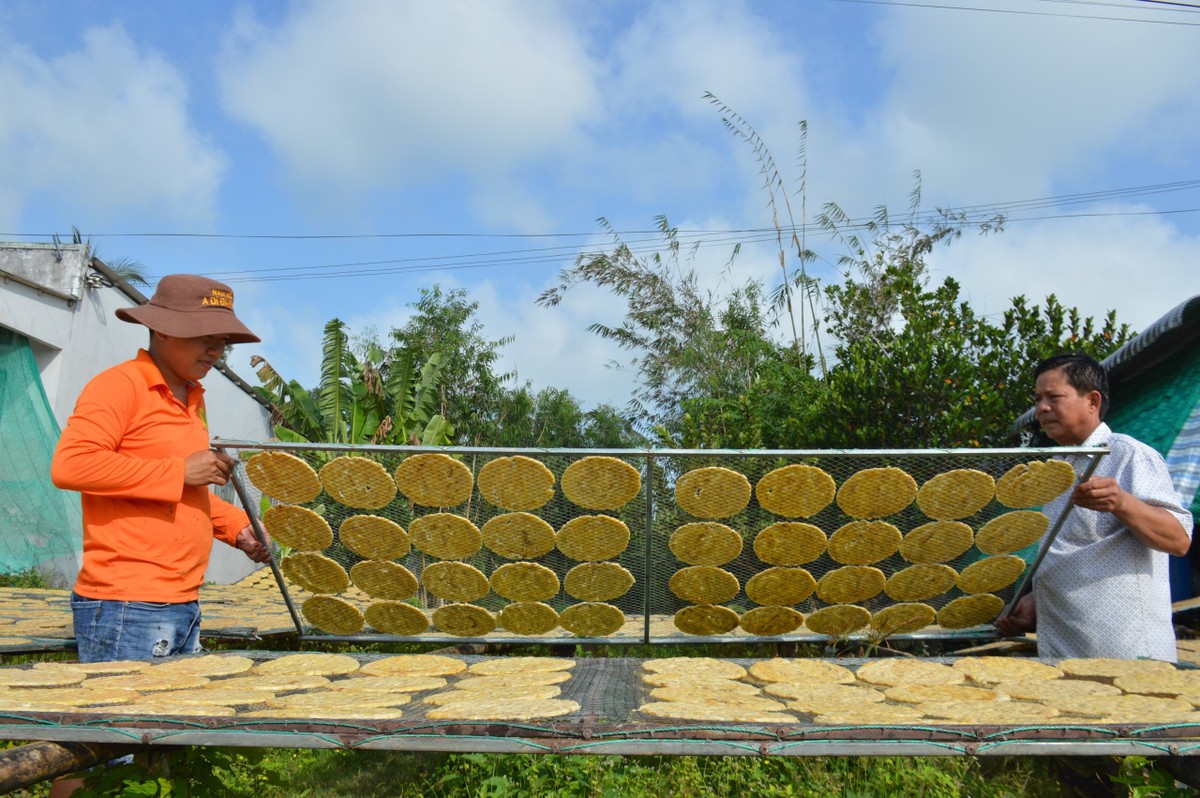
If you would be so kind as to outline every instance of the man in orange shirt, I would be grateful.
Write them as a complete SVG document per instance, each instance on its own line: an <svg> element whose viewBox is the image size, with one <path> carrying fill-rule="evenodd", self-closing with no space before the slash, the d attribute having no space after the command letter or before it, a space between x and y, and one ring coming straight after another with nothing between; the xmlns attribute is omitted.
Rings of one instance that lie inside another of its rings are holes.
<svg viewBox="0 0 1200 798"><path fill-rule="evenodd" d="M94 377L84 389L60 439L51 466L51 478L59 488L81 492L83 516L83 564L71 599L80 661L141 660L199 651L199 594L214 537L243 551L255 563L269 560L268 548L256 538L245 512L213 495L208 486L226 484L235 465L231 458L210 448L201 380L222 357L228 344L260 341L233 313L233 291L225 284L197 275L166 275L148 304L115 311L120 320L143 324L151 331L148 349Z"/></svg>

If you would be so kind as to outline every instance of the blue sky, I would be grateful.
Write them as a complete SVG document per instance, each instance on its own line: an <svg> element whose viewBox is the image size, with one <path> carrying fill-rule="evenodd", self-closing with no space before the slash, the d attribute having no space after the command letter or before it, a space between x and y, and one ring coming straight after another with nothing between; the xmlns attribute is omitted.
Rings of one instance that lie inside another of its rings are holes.
<svg viewBox="0 0 1200 798"><path fill-rule="evenodd" d="M623 308L609 295L587 288L572 290L559 308L539 308L533 301L581 251L607 247L597 216L639 241L659 214L704 240L694 265L715 294L751 278L774 286L779 269L770 245L748 242L731 268L729 231L769 227L771 218L751 150L727 132L703 93L711 92L755 126L793 187L800 181L798 122L808 121L808 218L829 200L862 218L884 203L902 217L915 170L922 171L924 210L1090 195L1013 212L1006 233L985 238L968 236L932 258L934 279L954 276L975 308L996 314L1018 293L1040 301L1049 293L1093 316L1111 309L1139 330L1200 288L1200 12L1133 0L931 0L903 2L681 0L677 2L397 1L207 2L9 0L0 11L0 240L44 241L78 227L106 259L133 258L155 277L174 272L210 273L235 287L238 312L265 341L236 349L230 365L252 380L249 357L260 353L288 377L316 382L323 324L336 315L358 332L402 325L421 287L466 288L490 337L515 336L502 365L537 386L568 387L588 404L626 401L632 374L605 365L628 357L585 330L593 322L617 323ZM825 283L839 280L834 244L812 233L807 244L826 258L814 270Z"/></svg>

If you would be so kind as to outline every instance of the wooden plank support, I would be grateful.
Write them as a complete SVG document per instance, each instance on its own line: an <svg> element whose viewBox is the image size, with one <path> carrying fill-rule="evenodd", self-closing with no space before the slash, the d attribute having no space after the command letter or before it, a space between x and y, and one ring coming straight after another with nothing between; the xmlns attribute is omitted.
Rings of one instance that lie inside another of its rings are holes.
<svg viewBox="0 0 1200 798"><path fill-rule="evenodd" d="M0 794L5 794L65 775L89 768L136 751L140 747L131 745L41 741L0 751Z"/></svg>

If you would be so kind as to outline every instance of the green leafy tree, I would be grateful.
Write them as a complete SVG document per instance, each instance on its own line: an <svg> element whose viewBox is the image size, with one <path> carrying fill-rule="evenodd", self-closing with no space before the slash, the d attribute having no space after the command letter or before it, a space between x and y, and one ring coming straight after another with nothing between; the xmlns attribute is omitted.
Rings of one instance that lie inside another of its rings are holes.
<svg viewBox="0 0 1200 798"><path fill-rule="evenodd" d="M621 415L617 409L605 403L585 412L578 399L565 389L545 388L535 392L528 385L505 392L499 407L500 422L496 446L594 449L599 448L631 448L643 446L646 442Z"/></svg>
<svg viewBox="0 0 1200 798"><path fill-rule="evenodd" d="M434 352L418 366L417 354L410 351L393 351L387 356L376 346L370 346L362 361L354 354L345 324L335 317L325 325L320 384L311 390L283 378L261 355L250 358L262 385L254 389L271 405L276 425L276 434L282 441L360 444L403 444L448 445L453 428L436 410L437 390L446 356Z"/></svg>
<svg viewBox="0 0 1200 798"><path fill-rule="evenodd" d="M555 307L570 288L585 282L611 291L626 302L626 313L619 324L594 323L587 329L630 352L629 364L639 376L627 411L641 427L653 430L660 439L674 439L683 436L680 411L688 400L709 399L721 403L734 402L752 389L765 365L784 359L807 374L812 358L769 343L769 330L777 320L763 304L761 285L751 280L721 297L702 288L692 261L696 252L694 247L685 252L665 216L655 220L663 240L663 249L648 258L639 258L602 218L600 222L616 242L611 253L585 253L559 275L559 284L543 293L536 301L545 307Z"/></svg>
<svg viewBox="0 0 1200 798"><path fill-rule="evenodd" d="M502 347L513 341L512 337L490 339L476 316L478 307L461 288L445 292L435 285L432 289L422 289L420 299L410 305L416 311L403 327L391 330L392 353L410 352L420 357L435 352L445 353L445 363L434 400L438 412L454 423L456 444L481 446L571 448L626 448L641 445L642 440L616 409L606 404L585 411L578 399L565 389L551 387L536 390L528 384L515 386L516 372L497 370Z"/></svg>
<svg viewBox="0 0 1200 798"><path fill-rule="evenodd" d="M455 422L454 442L463 445L485 445L495 443L502 420L500 407L504 393L515 379L515 372L497 372L501 347L513 341L511 337L492 339L485 337L482 324L476 317L478 302L469 301L465 290L458 288L445 293L436 285L429 289L421 289L420 299L409 305L416 311L404 326L390 331L391 357L410 352L417 358L430 358L435 353L443 354L442 377L438 382L435 400L436 413Z"/></svg>
<svg viewBox="0 0 1200 798"><path fill-rule="evenodd" d="M825 446L836 448L910 448L1008 445L1008 425L1031 404L1032 367L1042 358L1064 351L1077 351L1103 358L1130 337L1128 325L1118 325L1112 310L1100 324L1064 306L1051 295L1040 308L1017 296L997 324L978 314L961 298L959 285L951 277L930 288L917 277L920 271L901 261L888 264L869 284L852 281L826 288L832 334L837 338L836 364L831 370L814 415ZM885 324L880 316L864 325L879 297L892 305L894 314Z"/></svg>
<svg viewBox="0 0 1200 798"><path fill-rule="evenodd" d="M917 171L906 217L895 221L883 205L867 221L857 221L830 202L817 223L844 250L837 260L846 280L824 287L824 333L836 340L836 364L817 379L811 375L815 360L797 342L794 322L791 347L778 343L771 331L780 317L763 311L759 284L749 281L718 298L700 290L694 270L685 264L675 230L659 216L664 247L650 258L639 258L600 220L617 243L611 253L584 253L538 301L553 307L572 286L586 282L609 290L626 302L626 314L619 324L596 323L588 329L630 351L640 377L629 409L661 445L694 448L900 448L1004 445L1010 423L1029 406L1031 367L1044 356L1068 350L1104 357L1127 340L1131 332L1110 313L1099 323L1049 296L1042 307L1017 296L997 323L976 313L960 296L960 287L952 278L930 287L926 259L936 248L950 244L969 231L985 234L1003 231L1004 217L938 209L932 214L921 213L921 177ZM725 116L725 126L752 146L763 175L776 229L782 231L780 208L784 208L800 267L788 273L780 235L780 259L784 284L772 292L774 312L792 308L788 285L800 290L804 309L818 284L803 269L811 255L796 231L775 161L749 124L710 96Z"/></svg>

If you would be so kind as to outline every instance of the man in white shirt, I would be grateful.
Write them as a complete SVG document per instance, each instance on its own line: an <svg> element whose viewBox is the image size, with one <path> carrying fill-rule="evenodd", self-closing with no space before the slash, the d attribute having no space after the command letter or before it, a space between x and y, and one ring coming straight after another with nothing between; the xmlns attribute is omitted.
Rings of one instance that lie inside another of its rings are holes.
<svg viewBox="0 0 1200 798"><path fill-rule="evenodd" d="M1005 636L1037 629L1039 656L1054 658L1089 657L1176 659L1167 555L1183 556L1189 550L1193 519L1181 503L1161 455L1130 436L1114 433L1103 421L1108 408L1108 382L1103 368L1094 359L1081 355L1059 355L1041 362L1036 369L1036 416L1046 434L1061 446L1109 446L1111 453L1104 455L1092 477L1047 504L1044 510L1053 522L1072 504L1071 511L1034 576L1033 592L1021 599L1010 616L1000 619L997 626ZM1087 464L1088 456L1066 457L1080 474Z"/></svg>

